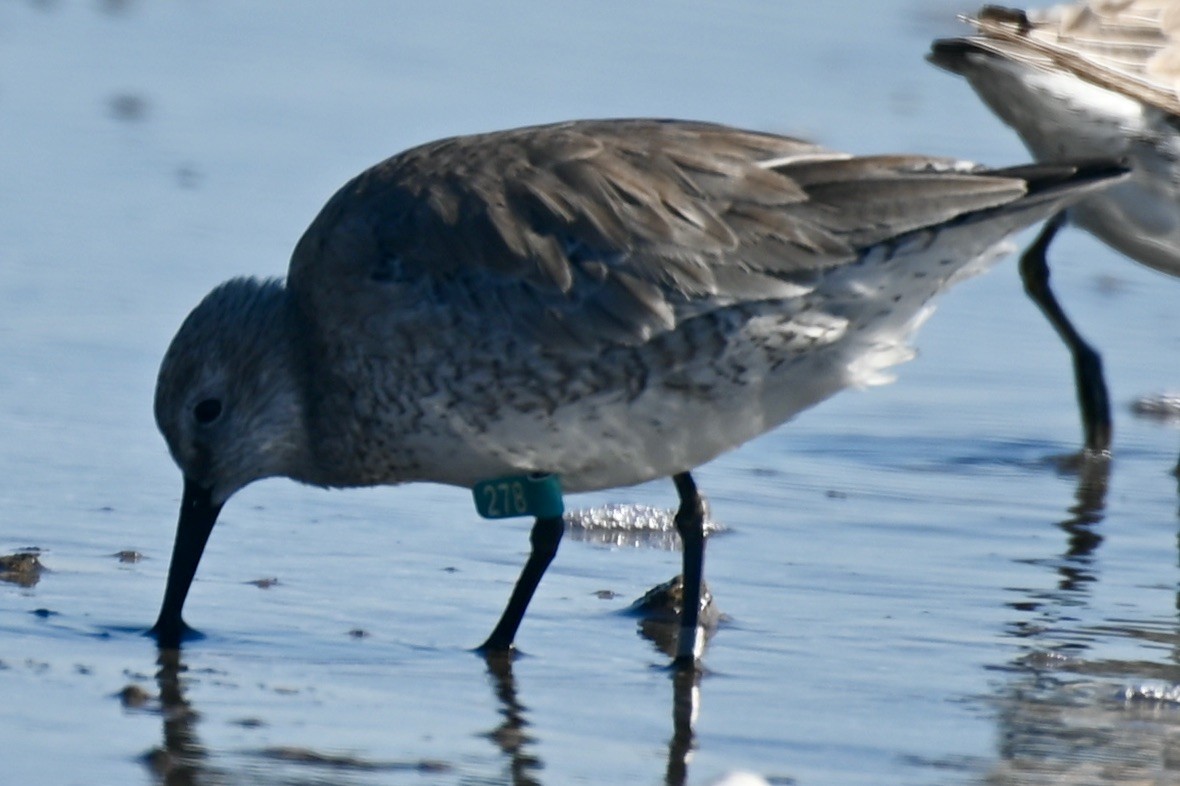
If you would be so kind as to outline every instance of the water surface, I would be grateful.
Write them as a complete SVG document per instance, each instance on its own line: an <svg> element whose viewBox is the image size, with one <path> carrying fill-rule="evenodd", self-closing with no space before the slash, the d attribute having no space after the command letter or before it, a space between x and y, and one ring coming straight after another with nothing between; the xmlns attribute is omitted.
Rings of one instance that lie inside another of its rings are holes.
<svg viewBox="0 0 1180 786"><path fill-rule="evenodd" d="M1176 429L1128 414L1134 397L1178 386L1177 282L1132 265L1084 235L1068 231L1057 245L1054 281L1067 308L1104 353L1116 411L1115 459L1107 476L1077 476L1054 463L1080 440L1067 359L1049 328L1024 299L1011 261L952 292L919 337L920 354L890 387L844 394L698 472L723 533L710 541L705 571L723 618L698 683L674 680L626 606L679 569L679 555L651 540L568 540L550 572L518 637L526 656L498 670L469 653L493 624L527 550L527 522L480 522L464 492L429 486L328 493L273 480L249 488L227 506L194 585L186 616L207 635L164 664L143 632L161 598L181 484L149 413L157 362L181 319L206 290L234 274L282 275L293 242L331 192L360 169L409 145L444 135L575 117L644 115L698 118L792 133L855 152L922 151L1006 164L1027 158L1015 137L987 114L964 84L922 62L930 38L955 32L958 2L477 4L223 4L49 1L0 3L0 555L34 547L46 570L32 586L0 581L0 736L6 782L57 784L706 783L734 768L758 772L778 784L1180 783L1178 673ZM572 505L673 505L674 489L666 482L571 499Z"/></svg>

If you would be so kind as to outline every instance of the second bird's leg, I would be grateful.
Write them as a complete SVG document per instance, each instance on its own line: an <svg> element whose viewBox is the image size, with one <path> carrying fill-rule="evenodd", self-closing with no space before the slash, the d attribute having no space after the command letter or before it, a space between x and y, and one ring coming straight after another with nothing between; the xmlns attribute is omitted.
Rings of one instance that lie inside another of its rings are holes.
<svg viewBox="0 0 1180 786"><path fill-rule="evenodd" d="M675 525L682 542L683 552L682 580L683 584L682 612L677 644L677 652L674 664L679 667L694 665L701 652L702 643L698 628L703 575L705 506L690 472L683 472L672 477L681 502L675 517Z"/></svg>
<svg viewBox="0 0 1180 786"><path fill-rule="evenodd" d="M1109 450L1112 439L1112 425L1108 395L1100 355L1080 336L1059 305L1049 286L1049 271L1046 254L1049 245L1066 220L1065 213L1058 213L1048 221L1031 246L1025 251L1020 260L1020 272L1026 293L1036 303L1072 354L1077 393L1083 424L1086 451L1103 453Z"/></svg>
<svg viewBox="0 0 1180 786"><path fill-rule="evenodd" d="M498 623L487 639L478 649L485 654L511 650L517 630L540 581L556 553L564 531L564 523L561 516L536 519L530 535L531 552Z"/></svg>

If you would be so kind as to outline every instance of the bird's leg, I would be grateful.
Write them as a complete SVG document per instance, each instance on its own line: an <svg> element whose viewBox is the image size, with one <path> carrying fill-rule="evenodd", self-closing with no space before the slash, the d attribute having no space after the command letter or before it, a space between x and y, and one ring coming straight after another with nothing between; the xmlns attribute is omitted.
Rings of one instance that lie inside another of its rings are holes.
<svg viewBox="0 0 1180 786"><path fill-rule="evenodd" d="M694 666L700 654L702 644L698 632L698 621L701 597L705 538L704 533L705 505L689 472L675 474L673 478L680 500L680 505L674 519L676 528L682 541L683 557L682 577L683 587L683 605L674 666L679 667Z"/></svg>
<svg viewBox="0 0 1180 786"><path fill-rule="evenodd" d="M1049 286L1050 275L1046 255L1047 249L1056 234L1064 224L1066 216L1064 211L1052 217L1020 259L1020 272L1026 294L1036 303L1072 354L1077 393L1083 424L1085 448L1088 452L1103 453L1109 451L1112 439L1112 426L1110 408L1100 355L1082 339L1059 305Z"/></svg>
<svg viewBox="0 0 1180 786"><path fill-rule="evenodd" d="M515 636L535 591L541 579L556 553L564 532L564 523L561 516L536 518L530 536L531 552L511 595L507 605L496 627L478 650L485 654L512 650Z"/></svg>

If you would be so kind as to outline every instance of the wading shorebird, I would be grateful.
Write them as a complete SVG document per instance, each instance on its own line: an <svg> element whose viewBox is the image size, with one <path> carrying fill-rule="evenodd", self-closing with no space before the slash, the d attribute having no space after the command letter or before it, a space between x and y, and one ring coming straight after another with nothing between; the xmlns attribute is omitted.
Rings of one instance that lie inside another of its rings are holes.
<svg viewBox="0 0 1180 786"><path fill-rule="evenodd" d="M1118 179L1125 170L1107 161L986 169L963 161L914 155L855 157L794 139L704 123L640 119L571 122L442 140L406 151L360 174L331 198L294 249L287 280L234 279L213 290L185 320L162 362L155 399L155 418L184 477L183 500L163 604L153 631L162 647L178 647L187 630L181 611L209 534L225 501L253 480L279 475L326 488L429 481L474 489L481 514L533 516L532 550L502 617L481 649L510 651L518 626L563 533L561 495L672 477L680 500L674 523L682 540L685 595L676 662L694 664L702 649L697 624L704 551L704 504L689 471L848 386L887 381L884 369L912 356L906 342L939 291L993 262L1008 236Z"/></svg>
<svg viewBox="0 0 1180 786"><path fill-rule="evenodd" d="M1125 181L1083 200L1049 222L1022 257L1020 268L1025 288L1071 351L1087 453L1107 455L1112 437L1110 407L1099 354L1084 341L1064 313L1050 289L1046 250L1068 214L1069 219L1127 256L1164 273L1180 276L1180 3L1176 0L1092 0L1030 12L987 6L972 20L977 35L935 41L929 58L934 64L965 77L990 109L1017 132L1036 159L1047 162L1098 156L1124 160L1133 171Z"/></svg>

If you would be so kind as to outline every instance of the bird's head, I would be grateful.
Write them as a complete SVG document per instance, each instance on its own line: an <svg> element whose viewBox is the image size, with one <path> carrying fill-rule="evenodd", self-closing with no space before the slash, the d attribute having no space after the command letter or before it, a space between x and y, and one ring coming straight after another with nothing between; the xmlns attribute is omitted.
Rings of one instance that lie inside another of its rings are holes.
<svg viewBox="0 0 1180 786"><path fill-rule="evenodd" d="M167 351L158 376L154 417L184 478L184 492L163 609L153 630L163 647L177 647L186 629L180 614L206 542L223 504L232 494L253 481L272 476L298 474L306 461L306 435L293 319L286 291L281 282L236 278L214 289L187 317Z"/></svg>

